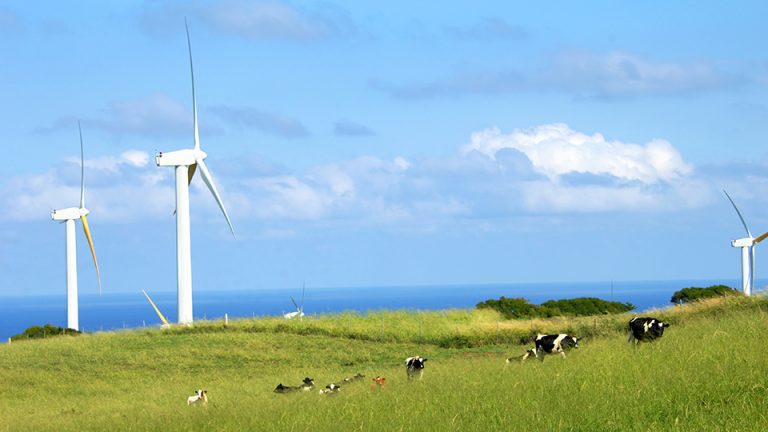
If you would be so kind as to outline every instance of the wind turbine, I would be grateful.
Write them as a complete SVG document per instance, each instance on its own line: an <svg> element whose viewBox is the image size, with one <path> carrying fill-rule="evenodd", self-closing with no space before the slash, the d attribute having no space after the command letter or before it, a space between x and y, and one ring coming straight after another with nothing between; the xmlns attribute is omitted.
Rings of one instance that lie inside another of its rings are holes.
<svg viewBox="0 0 768 432"><path fill-rule="evenodd" d="M65 222L66 234L65 240L67 265L66 269L67 291L67 327L79 331L78 293L77 278L76 248L75 225L75 220L79 218L82 223L84 233L89 244L98 280L99 292L101 294L100 274L92 238L86 216L89 212L84 203L85 192L84 187L84 161L82 133L80 123L78 122L81 152L81 183L80 206L67 208L59 210L53 210L51 214L52 220Z"/></svg>
<svg viewBox="0 0 768 432"><path fill-rule="evenodd" d="M301 305L299 306L295 301L292 296L290 297L293 304L297 311L287 313L283 315L285 319L292 319L296 317L302 318L304 315L303 309L304 301L304 296L305 286L303 286L302 289Z"/></svg>
<svg viewBox="0 0 768 432"><path fill-rule="evenodd" d="M170 328L170 324L150 297L146 292L145 290L141 290L153 308L163 324L162 323L161 328Z"/></svg>
<svg viewBox="0 0 768 432"><path fill-rule="evenodd" d="M177 281L178 303L178 324L191 324L193 320L192 291L191 258L189 201L189 186L198 167L203 180L215 199L225 217L234 238L234 231L229 217L213 181L212 177L204 161L208 154L200 149L197 110L191 45L187 23L185 18L185 24L188 46L192 87L193 126L194 130L194 148L169 152L159 152L156 156L156 166L170 166L175 167L175 180L177 239Z"/></svg>
<svg viewBox="0 0 768 432"><path fill-rule="evenodd" d="M742 287L744 295L751 296L754 283L754 263L755 257L754 246L768 237L768 232L761 235L756 238L753 237L744 219L729 194L724 189L723 191L729 200L737 213L747 233L748 237L734 240L731 242L733 247L740 247L742 250Z"/></svg>

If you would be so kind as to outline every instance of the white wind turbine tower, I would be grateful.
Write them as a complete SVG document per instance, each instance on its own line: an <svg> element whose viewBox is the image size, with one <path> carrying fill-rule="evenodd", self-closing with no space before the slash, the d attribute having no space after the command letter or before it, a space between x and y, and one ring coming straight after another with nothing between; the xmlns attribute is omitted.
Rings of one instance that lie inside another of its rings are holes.
<svg viewBox="0 0 768 432"><path fill-rule="evenodd" d="M84 233L89 244L97 276L100 295L101 293L101 286L99 269L92 238L86 216L89 212L84 203L85 192L84 191L84 168L83 145L82 134L79 121L78 126L80 138L81 156L81 185L80 206L67 208L59 210L53 210L51 216L53 220L65 222L66 231L66 257L67 265L66 269L67 291L67 327L79 331L78 297L76 251L75 220L80 219L82 223Z"/></svg>
<svg viewBox="0 0 768 432"><path fill-rule="evenodd" d="M175 182L177 237L177 281L178 303L178 324L191 324L193 320L191 257L189 199L189 185L198 166L203 180L214 197L228 224L233 236L234 232L231 222L204 160L208 155L200 149L197 110L195 92L191 45L186 19L185 24L187 37L192 81L192 95L194 142L194 148L168 152L159 152L156 158L156 165L161 166L175 166Z"/></svg>
<svg viewBox="0 0 768 432"><path fill-rule="evenodd" d="M748 237L732 240L732 247L740 247L742 250L742 287L744 295L751 296L754 282L754 265L755 257L754 246L768 237L768 232L761 235L756 238L753 237L743 217L728 193L724 190L725 194L731 203L740 219L747 233Z"/></svg>

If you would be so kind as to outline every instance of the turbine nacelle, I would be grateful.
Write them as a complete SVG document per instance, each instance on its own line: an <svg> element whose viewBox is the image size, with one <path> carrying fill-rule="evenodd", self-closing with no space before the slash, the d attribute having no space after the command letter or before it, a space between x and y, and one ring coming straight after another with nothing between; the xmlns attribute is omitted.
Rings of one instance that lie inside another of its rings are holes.
<svg viewBox="0 0 768 432"><path fill-rule="evenodd" d="M732 247L752 247L755 243L753 238L749 237L748 238L744 238L735 240L732 241Z"/></svg>
<svg viewBox="0 0 768 432"><path fill-rule="evenodd" d="M59 210L55 210L51 212L51 219L56 220L64 221L69 220L79 219L84 216L90 213L89 209L77 207L71 207Z"/></svg>
<svg viewBox="0 0 768 432"><path fill-rule="evenodd" d="M155 156L157 166L191 166L208 157L206 152L196 149L185 149L169 152L160 152Z"/></svg>
<svg viewBox="0 0 768 432"><path fill-rule="evenodd" d="M53 210L51 214L52 220L62 221L71 220L75 220L89 214L91 212L85 208L80 208L72 207L68 208L59 210Z"/></svg>

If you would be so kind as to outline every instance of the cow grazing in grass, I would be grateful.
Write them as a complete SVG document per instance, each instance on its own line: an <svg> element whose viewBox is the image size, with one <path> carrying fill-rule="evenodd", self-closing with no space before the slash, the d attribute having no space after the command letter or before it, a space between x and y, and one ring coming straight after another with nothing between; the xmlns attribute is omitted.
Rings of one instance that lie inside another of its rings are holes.
<svg viewBox="0 0 768 432"><path fill-rule="evenodd" d="M579 338L567 334L545 335L539 334L535 341L535 349L529 349L521 358L522 362L532 355L543 362L545 354L550 354L559 353L564 358L566 357L565 350L579 347L578 342Z"/></svg>
<svg viewBox="0 0 768 432"><path fill-rule="evenodd" d="M636 317L630 320L628 327L629 329L629 334L628 343L634 342L635 347L640 341L650 341L660 337L664 334L664 329L670 326L670 323L665 323L655 318L649 317Z"/></svg>
<svg viewBox="0 0 768 432"><path fill-rule="evenodd" d="M426 360L428 359L418 356L408 357L405 361L405 365L407 374L407 378L409 381L417 376L419 380L422 378Z"/></svg>
<svg viewBox="0 0 768 432"><path fill-rule="evenodd" d="M208 403L207 391L200 389L202 390L197 390L194 395L188 397L187 402L188 405L192 405L192 404L197 402L200 401L204 404Z"/></svg>
<svg viewBox="0 0 768 432"><path fill-rule="evenodd" d="M322 389L318 392L321 394L334 394L340 391L341 386L340 386L333 383L327 385L325 389Z"/></svg>
<svg viewBox="0 0 768 432"><path fill-rule="evenodd" d="M299 391L309 391L314 387L314 383L313 379L309 377L305 377L302 384L298 386L286 386L281 383L275 387L274 392L279 393L289 393Z"/></svg>
<svg viewBox="0 0 768 432"><path fill-rule="evenodd" d="M345 384L347 384L355 382L361 380L366 377L365 376L365 375L358 373L354 375L355 376L345 378L341 381Z"/></svg>

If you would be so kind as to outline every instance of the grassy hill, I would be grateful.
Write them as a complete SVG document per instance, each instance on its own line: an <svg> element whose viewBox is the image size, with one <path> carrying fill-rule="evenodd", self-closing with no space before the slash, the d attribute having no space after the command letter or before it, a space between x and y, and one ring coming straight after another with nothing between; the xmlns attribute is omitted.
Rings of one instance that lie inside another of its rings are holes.
<svg viewBox="0 0 768 432"><path fill-rule="evenodd" d="M768 329L766 299L722 298L653 313L673 324L661 340L632 349L626 342L626 324L633 314L507 322L491 311L455 310L440 312L384 312L307 317L301 321L262 319L235 321L225 328L221 322L201 322L190 328L139 330L16 342L0 346L0 431L136 430L159 431L190 430L339 430L418 430L619 430L768 430L768 349L763 341ZM565 360L551 356L544 362L504 363L505 357L521 354L531 343L520 344L539 332L567 331L586 338ZM402 360L417 353L429 359L422 382L407 383ZM313 392L283 395L271 392L278 383L298 385L305 376L314 377L317 387ZM367 380L343 387L338 395L320 396L317 389L360 372ZM210 404L187 407L185 398L199 388L208 389ZM389 382L383 391L370 391L370 377L385 376Z"/></svg>

